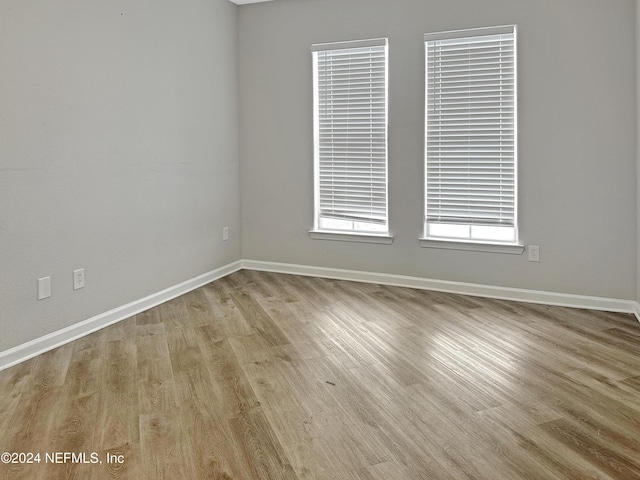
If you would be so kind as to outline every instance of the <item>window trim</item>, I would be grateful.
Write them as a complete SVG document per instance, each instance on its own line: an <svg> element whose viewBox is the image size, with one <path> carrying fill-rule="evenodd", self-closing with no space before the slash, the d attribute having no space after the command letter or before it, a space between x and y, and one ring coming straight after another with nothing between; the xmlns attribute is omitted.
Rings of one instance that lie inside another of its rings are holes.
<svg viewBox="0 0 640 480"><path fill-rule="evenodd" d="M324 51L384 46L385 52L384 76L385 86L384 102L385 109L384 154L385 176L384 180L385 218L384 226L387 230L347 230L320 228L320 186L319 182L320 164L319 148L320 144L318 136L320 120L319 110L318 70L315 56L312 57L313 73L313 140L314 144L313 165L314 176L313 181L314 208L313 217L313 227L309 232L310 237L316 239L326 239L391 244L394 237L390 235L389 212L389 183L388 150L389 92L388 81L389 77L388 58L388 38L373 38L375 39L356 40L324 43L312 44L311 49L312 53ZM347 237L344 239L338 238L343 235Z"/></svg>
<svg viewBox="0 0 640 480"><path fill-rule="evenodd" d="M422 237L418 239L420 247L452 250L473 251L507 254L521 255L525 250L525 245L517 242L511 243L504 243L485 241L468 241L456 239L437 239L433 237Z"/></svg>
<svg viewBox="0 0 640 480"><path fill-rule="evenodd" d="M521 243L519 234L518 195L518 84L517 24L474 28L428 33L424 34L425 61L424 70L424 122L423 129L424 135L423 154L423 232L419 240L420 246L426 248L436 248L503 253L522 254L525 246ZM501 34L513 33L514 61L514 118L513 122L514 134L513 144L514 148L514 241L504 241L478 239L470 237L450 237L428 236L427 207L427 139L428 113L427 104L429 99L428 94L428 66L426 62L427 45L428 41Z"/></svg>
<svg viewBox="0 0 640 480"><path fill-rule="evenodd" d="M309 233L310 238L317 240L329 240L364 243L390 245L394 242L394 236L387 234L357 233L353 233L350 231L339 231L317 230L310 230Z"/></svg>

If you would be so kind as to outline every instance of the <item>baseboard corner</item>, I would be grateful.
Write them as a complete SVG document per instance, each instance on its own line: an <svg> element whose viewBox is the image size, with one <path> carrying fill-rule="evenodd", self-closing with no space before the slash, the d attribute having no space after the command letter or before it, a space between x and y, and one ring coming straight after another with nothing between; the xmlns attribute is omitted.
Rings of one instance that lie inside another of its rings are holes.
<svg viewBox="0 0 640 480"><path fill-rule="evenodd" d="M192 278L163 290L79 322L4 351L0 352L0 371L11 367L51 350L118 322L205 285L242 269L242 261L236 261Z"/></svg>
<svg viewBox="0 0 640 480"><path fill-rule="evenodd" d="M241 261L243 269L310 276L369 283L373 283L467 295L531 303L606 311L628 313L634 312L640 320L640 303L628 300L573 294L499 286L451 281L393 274L369 272L303 265L288 264L245 259Z"/></svg>

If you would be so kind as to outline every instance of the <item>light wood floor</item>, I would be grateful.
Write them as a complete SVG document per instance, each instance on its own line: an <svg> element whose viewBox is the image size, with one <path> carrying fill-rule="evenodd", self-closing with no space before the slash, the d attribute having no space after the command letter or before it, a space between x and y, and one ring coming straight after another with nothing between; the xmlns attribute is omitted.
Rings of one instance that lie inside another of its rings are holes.
<svg viewBox="0 0 640 480"><path fill-rule="evenodd" d="M640 479L640 325L632 316L498 301L393 287L246 271L241 271L155 308L0 373L0 452L41 452L41 464L0 465L0 478L43 479L131 478L136 479L471 479ZM97 453L103 464L45 463L45 452ZM124 464L106 462L106 452L124 457Z"/></svg>

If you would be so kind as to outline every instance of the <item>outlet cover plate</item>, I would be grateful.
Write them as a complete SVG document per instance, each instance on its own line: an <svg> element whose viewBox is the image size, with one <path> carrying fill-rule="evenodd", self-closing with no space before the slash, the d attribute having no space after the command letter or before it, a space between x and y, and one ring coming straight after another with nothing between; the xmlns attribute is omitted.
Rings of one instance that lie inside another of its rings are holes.
<svg viewBox="0 0 640 480"><path fill-rule="evenodd" d="M83 288L84 288L84 269L78 269L73 271L73 289L76 290Z"/></svg>
<svg viewBox="0 0 640 480"><path fill-rule="evenodd" d="M49 298L51 295L51 276L38 279L38 300Z"/></svg>
<svg viewBox="0 0 640 480"><path fill-rule="evenodd" d="M531 262L538 262L540 261L540 257L539 246L530 245L528 249L528 260Z"/></svg>

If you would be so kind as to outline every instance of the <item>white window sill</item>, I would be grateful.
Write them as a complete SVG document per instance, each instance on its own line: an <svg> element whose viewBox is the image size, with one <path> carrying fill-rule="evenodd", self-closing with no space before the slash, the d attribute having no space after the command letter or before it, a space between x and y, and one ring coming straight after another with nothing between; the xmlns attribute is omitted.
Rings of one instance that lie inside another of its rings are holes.
<svg viewBox="0 0 640 480"><path fill-rule="evenodd" d="M507 254L521 255L525 249L524 245L512 243L502 243L480 242L445 239L424 238L420 238L419 241L420 246L426 248L435 248L456 250L473 251Z"/></svg>
<svg viewBox="0 0 640 480"><path fill-rule="evenodd" d="M387 234L359 233L328 231L323 231L313 230L309 232L310 238L320 240L327 240L364 243L382 244L389 245L393 243L394 237Z"/></svg>

